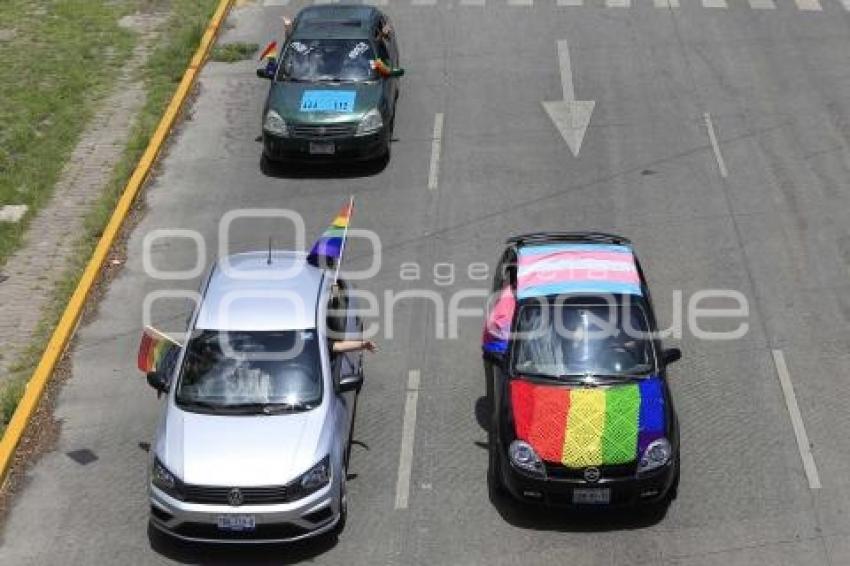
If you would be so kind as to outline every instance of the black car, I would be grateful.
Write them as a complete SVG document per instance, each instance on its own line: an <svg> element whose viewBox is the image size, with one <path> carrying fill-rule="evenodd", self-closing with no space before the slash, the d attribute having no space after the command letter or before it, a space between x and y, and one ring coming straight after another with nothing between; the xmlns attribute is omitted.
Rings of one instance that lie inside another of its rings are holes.
<svg viewBox="0 0 850 566"><path fill-rule="evenodd" d="M485 323L482 346L491 408L488 479L493 496L507 491L519 500L554 505L621 505L665 501L675 496L679 477L679 428L666 378L666 366L682 357L678 349L664 350L657 336L657 325L647 284L630 242L621 236L595 233L538 233L511 238L499 264L494 280L494 301Z"/></svg>

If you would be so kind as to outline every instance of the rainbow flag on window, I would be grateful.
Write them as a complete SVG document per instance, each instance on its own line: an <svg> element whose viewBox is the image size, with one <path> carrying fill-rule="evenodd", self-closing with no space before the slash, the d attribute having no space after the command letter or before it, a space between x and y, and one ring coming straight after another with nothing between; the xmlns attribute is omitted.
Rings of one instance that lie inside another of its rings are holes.
<svg viewBox="0 0 850 566"><path fill-rule="evenodd" d="M318 267L329 267L338 263L344 251L345 241L353 212L353 196L348 204L341 209L331 224L315 243L307 259L309 263Z"/></svg>
<svg viewBox="0 0 850 566"><path fill-rule="evenodd" d="M180 351L181 345L164 334L151 327L145 327L142 336L139 347L137 362L138 369L145 373L149 373L162 370L173 366Z"/></svg>
<svg viewBox="0 0 850 566"><path fill-rule="evenodd" d="M626 464L633 461L655 440L664 436L666 431L665 398L663 385L659 377L651 377L634 384L591 388L570 388L537 384L521 379L511 381L511 401L517 438L530 443L542 460L574 468L604 465Z"/></svg>

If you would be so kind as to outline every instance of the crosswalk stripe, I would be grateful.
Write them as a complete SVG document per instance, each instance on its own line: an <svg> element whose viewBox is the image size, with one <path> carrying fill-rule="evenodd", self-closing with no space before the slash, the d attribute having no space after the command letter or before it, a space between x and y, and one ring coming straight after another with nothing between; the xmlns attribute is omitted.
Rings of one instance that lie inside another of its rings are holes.
<svg viewBox="0 0 850 566"><path fill-rule="evenodd" d="M267 7L279 7L288 5L290 0L264 0L263 5Z"/></svg>
<svg viewBox="0 0 850 566"><path fill-rule="evenodd" d="M533 0L508 0L508 5L513 6L525 6L523 7L533 6Z"/></svg>
<svg viewBox="0 0 850 566"><path fill-rule="evenodd" d="M720 8L724 9L728 7L726 0L702 0L703 7L708 8Z"/></svg>
<svg viewBox="0 0 850 566"><path fill-rule="evenodd" d="M756 10L775 9L776 7L774 0L749 0L749 4L752 9Z"/></svg>
<svg viewBox="0 0 850 566"><path fill-rule="evenodd" d="M557 6L563 6L572 7L583 6L583 0L556 0ZM850 2L850 0L846 1Z"/></svg>
<svg viewBox="0 0 850 566"><path fill-rule="evenodd" d="M680 6L679 0L654 0L654 6L657 8L679 8Z"/></svg>
<svg viewBox="0 0 850 566"><path fill-rule="evenodd" d="M460 0L460 5L469 6L484 6L486 2L486 0Z"/></svg>
<svg viewBox="0 0 850 566"><path fill-rule="evenodd" d="M821 11L822 7L819 0L795 0L797 5L800 10L805 11Z"/></svg>
<svg viewBox="0 0 850 566"><path fill-rule="evenodd" d="M411 4L415 6L432 6L437 4L436 0L411 0Z"/></svg>
<svg viewBox="0 0 850 566"><path fill-rule="evenodd" d="M606 0L605 3L606 7L613 8L629 8L631 5L631 0Z"/></svg>
<svg viewBox="0 0 850 566"><path fill-rule="evenodd" d="M337 0L314 0L314 4L319 5L324 5L336 3L339 1Z"/></svg>
<svg viewBox="0 0 850 566"><path fill-rule="evenodd" d="M845 10L850 11L850 0L841 0L841 2Z"/></svg>

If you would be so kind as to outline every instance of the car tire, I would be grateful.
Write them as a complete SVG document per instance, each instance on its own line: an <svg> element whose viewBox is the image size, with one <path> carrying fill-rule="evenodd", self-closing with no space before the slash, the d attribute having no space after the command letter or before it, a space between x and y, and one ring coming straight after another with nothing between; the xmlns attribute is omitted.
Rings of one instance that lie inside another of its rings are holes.
<svg viewBox="0 0 850 566"><path fill-rule="evenodd" d="M339 504L340 508L339 517L331 533L333 537L338 537L344 530L347 520L348 509L347 496L347 466L343 466L341 474L342 476L340 482L340 499Z"/></svg>

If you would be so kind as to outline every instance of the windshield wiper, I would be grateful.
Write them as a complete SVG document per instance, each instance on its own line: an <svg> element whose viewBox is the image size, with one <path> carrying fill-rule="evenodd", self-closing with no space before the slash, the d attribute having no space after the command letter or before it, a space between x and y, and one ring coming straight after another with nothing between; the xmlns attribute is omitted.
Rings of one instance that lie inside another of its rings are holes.
<svg viewBox="0 0 850 566"><path fill-rule="evenodd" d="M223 407L222 405L198 400L190 400L178 398L177 397L176 401L178 405L182 408L198 408L210 411L217 411Z"/></svg>
<svg viewBox="0 0 850 566"><path fill-rule="evenodd" d="M297 412L312 409L314 405L302 402L288 403L256 403L242 403L225 405L224 407L227 409L250 411L256 412L256 414L263 414L270 415L288 412Z"/></svg>

